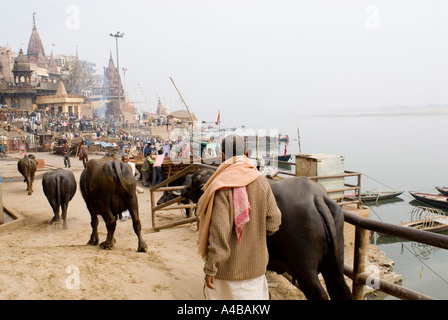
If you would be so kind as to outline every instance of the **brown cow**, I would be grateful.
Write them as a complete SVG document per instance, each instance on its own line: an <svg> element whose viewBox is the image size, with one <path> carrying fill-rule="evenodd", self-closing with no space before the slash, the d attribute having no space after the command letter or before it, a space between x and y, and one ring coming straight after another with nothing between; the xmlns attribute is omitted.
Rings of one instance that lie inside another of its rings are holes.
<svg viewBox="0 0 448 320"><path fill-rule="evenodd" d="M141 226L138 209L138 201L136 193L136 181L129 165L121 161L107 159L96 159L88 161L85 168L80 177L80 186L81 192L91 216L92 233L88 244L93 245L98 245L99 241L98 232L98 215L102 216L108 230L106 241L100 244L100 248L111 249L115 240L113 236L115 231L117 221L121 216L122 213L128 209L133 221L133 227L138 239L138 252L147 252L147 246L141 235Z"/></svg>
<svg viewBox="0 0 448 320"><path fill-rule="evenodd" d="M18 171L23 175L25 179L23 181L27 183L27 187L28 195L32 195L33 191L33 185L36 169L37 171L37 166L38 164L36 159L35 156L30 154L19 160L18 165Z"/></svg>

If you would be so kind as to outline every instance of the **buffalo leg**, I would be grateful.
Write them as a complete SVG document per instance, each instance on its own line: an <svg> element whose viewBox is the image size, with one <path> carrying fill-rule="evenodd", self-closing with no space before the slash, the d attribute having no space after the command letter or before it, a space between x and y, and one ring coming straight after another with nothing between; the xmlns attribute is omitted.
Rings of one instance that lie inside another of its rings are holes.
<svg viewBox="0 0 448 320"><path fill-rule="evenodd" d="M95 213L91 213L91 222L92 232L88 245L92 245L94 246L98 245L99 241L98 232L98 226L99 220L98 222L98 217Z"/></svg>
<svg viewBox="0 0 448 320"><path fill-rule="evenodd" d="M63 229L67 229L67 225L66 221L67 211L68 203L64 203L62 204L61 205L61 213L62 223L62 227Z"/></svg>
<svg viewBox="0 0 448 320"><path fill-rule="evenodd" d="M26 181L27 187L28 195L32 195L33 190L32 192L31 180L30 177L26 177Z"/></svg>
<svg viewBox="0 0 448 320"><path fill-rule="evenodd" d="M303 272L297 275L298 280L300 289L305 295L308 300L328 300L328 296L321 284L317 273L314 268L313 272Z"/></svg>
<svg viewBox="0 0 448 320"><path fill-rule="evenodd" d="M141 223L139 217L138 211L133 211L135 210L131 208L129 211L131 215L133 223L133 228L138 238L138 252L147 252L147 246L141 234Z"/></svg>
<svg viewBox="0 0 448 320"><path fill-rule="evenodd" d="M56 223L60 221L59 210L59 206L55 201L51 201L50 203L53 210L54 216L50 222L50 224L52 224Z"/></svg>
<svg viewBox="0 0 448 320"><path fill-rule="evenodd" d="M113 236L115 231L116 225L116 220L114 216L113 216L111 212L109 212L102 216L105 221L107 230L107 237L105 242L100 243L100 247L106 250L111 250L114 244L114 238Z"/></svg>
<svg viewBox="0 0 448 320"><path fill-rule="evenodd" d="M328 300L329 298L320 281L318 276L319 272L319 266L322 263L316 258L323 254L316 247L315 250L311 252L303 252L299 255L302 257L301 261L297 261L296 259L287 261L288 266L293 274L290 275L296 278L299 284L300 289L304 294L308 300ZM298 243L296 247L299 247Z"/></svg>
<svg viewBox="0 0 448 320"><path fill-rule="evenodd" d="M31 172L29 180L29 185L30 191L29 189L29 194L30 196L33 192L33 185L35 174L35 172Z"/></svg>
<svg viewBox="0 0 448 320"><path fill-rule="evenodd" d="M347 284L343 275L343 267L337 268L335 266L336 262L326 262L325 259L322 265L322 274L324 278L327 290L329 295L332 300L353 300L352 295L350 289ZM331 260L334 260L332 256Z"/></svg>

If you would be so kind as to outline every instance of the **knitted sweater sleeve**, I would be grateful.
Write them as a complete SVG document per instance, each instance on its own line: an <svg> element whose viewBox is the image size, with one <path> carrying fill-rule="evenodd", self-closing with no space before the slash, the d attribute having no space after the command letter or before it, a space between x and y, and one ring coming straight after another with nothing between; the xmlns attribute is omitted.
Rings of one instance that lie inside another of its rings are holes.
<svg viewBox="0 0 448 320"><path fill-rule="evenodd" d="M215 194L209 235L208 258L204 266L204 272L208 275L212 276L216 275L218 269L217 265L222 262L227 260L230 255L230 248L229 244L231 235L232 235L233 225L232 217L229 213L230 205L231 205L224 191L217 191Z"/></svg>
<svg viewBox="0 0 448 320"><path fill-rule="evenodd" d="M269 184L267 184L266 197L266 232L269 237L271 235L278 231L281 224L281 213L278 207L276 202L275 197Z"/></svg>

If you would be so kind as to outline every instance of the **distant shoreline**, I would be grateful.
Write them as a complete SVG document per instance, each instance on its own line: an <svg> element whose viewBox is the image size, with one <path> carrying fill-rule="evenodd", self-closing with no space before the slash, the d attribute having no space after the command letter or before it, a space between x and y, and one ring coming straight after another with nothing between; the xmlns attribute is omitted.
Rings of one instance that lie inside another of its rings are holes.
<svg viewBox="0 0 448 320"><path fill-rule="evenodd" d="M415 108L393 109L385 110L347 111L337 112L314 114L308 114L296 115L296 117L366 117L373 116L371 117L386 116L415 116L438 115L448 115L448 107L440 107L436 108Z"/></svg>

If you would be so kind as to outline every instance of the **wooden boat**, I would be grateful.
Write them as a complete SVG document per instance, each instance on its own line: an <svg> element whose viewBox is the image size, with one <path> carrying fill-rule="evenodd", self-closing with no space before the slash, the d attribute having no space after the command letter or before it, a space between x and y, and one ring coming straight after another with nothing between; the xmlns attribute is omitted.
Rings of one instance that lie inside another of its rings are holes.
<svg viewBox="0 0 448 320"><path fill-rule="evenodd" d="M435 189L439 191L442 195L447 196L448 196L448 187L441 187L435 186Z"/></svg>
<svg viewBox="0 0 448 320"><path fill-rule="evenodd" d="M424 231L433 232L444 232L448 231L448 216L445 215L443 210L435 208L422 206L418 206L413 209L411 213L411 221L398 224L399 226L412 228ZM377 243L385 244L395 242L396 237L378 233ZM403 239L398 240L401 241L407 241L409 240Z"/></svg>
<svg viewBox="0 0 448 320"><path fill-rule="evenodd" d="M394 198L397 197L403 193L403 191L380 191L378 192L369 192L361 193L361 200L367 202L372 201L376 201Z"/></svg>
<svg viewBox="0 0 448 320"><path fill-rule="evenodd" d="M448 196L432 194L413 192L409 191L410 194L416 199L424 203L432 205L437 207L448 208Z"/></svg>
<svg viewBox="0 0 448 320"><path fill-rule="evenodd" d="M289 141L289 136L287 135L283 136L285 135L279 135L278 140L279 138L279 142L283 142L288 143Z"/></svg>
<svg viewBox="0 0 448 320"><path fill-rule="evenodd" d="M401 195L404 191L381 191L379 192L367 192L361 193L361 201L364 202L376 202L384 200L392 199L396 198ZM352 193L348 194L345 194L344 197L349 200L353 200L357 199L357 198L356 194Z"/></svg>
<svg viewBox="0 0 448 320"><path fill-rule="evenodd" d="M428 217L424 219L398 224L401 226L408 227L421 230L432 232L440 232L447 231L448 229L448 216L438 215L432 217Z"/></svg>
<svg viewBox="0 0 448 320"><path fill-rule="evenodd" d="M275 161L274 162L277 168L284 171L290 171L292 164L288 162L291 159L292 155L288 154L287 155L277 156ZM272 166L272 160L275 159L271 156L265 156L264 158L263 156L264 164L267 166Z"/></svg>
<svg viewBox="0 0 448 320"><path fill-rule="evenodd" d="M287 162L291 159L292 155L290 154L286 154L288 155L284 155L278 156L276 157L276 161ZM274 159L273 158L272 156L265 156L264 159L267 163Z"/></svg>

